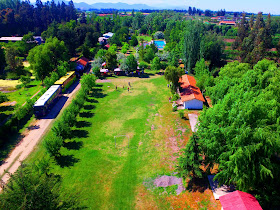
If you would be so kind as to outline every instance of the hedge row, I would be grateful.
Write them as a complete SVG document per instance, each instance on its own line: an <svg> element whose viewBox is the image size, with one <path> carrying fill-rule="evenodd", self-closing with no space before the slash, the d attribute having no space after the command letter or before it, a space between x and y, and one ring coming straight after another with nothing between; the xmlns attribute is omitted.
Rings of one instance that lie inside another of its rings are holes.
<svg viewBox="0 0 280 210"><path fill-rule="evenodd" d="M81 88L78 93L74 100L72 102L65 110L62 115L62 116L59 120L55 122L54 126L52 128L52 135L51 135L44 141L44 145L46 149L50 156L56 157L60 155L59 151L63 144L63 139L65 139L70 138L71 134L71 127L75 126L77 121L77 116L84 105L89 93L95 85L96 76L90 74L86 74L84 75L83 75L80 82L81 82Z"/></svg>

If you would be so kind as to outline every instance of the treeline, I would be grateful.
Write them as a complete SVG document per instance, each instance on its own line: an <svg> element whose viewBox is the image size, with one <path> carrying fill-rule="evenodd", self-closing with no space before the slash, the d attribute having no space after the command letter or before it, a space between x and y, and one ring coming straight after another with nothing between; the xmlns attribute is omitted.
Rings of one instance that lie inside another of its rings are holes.
<svg viewBox="0 0 280 210"><path fill-rule="evenodd" d="M49 155L48 157L34 162L32 165L22 165L11 177L8 183L2 183L2 187L3 191L0 195L0 205L1 209L79 209L83 209L80 202L79 198L76 193L67 193L69 194L62 193L61 187L62 179L59 175L51 173L50 167L51 157L55 160L60 157L60 148L62 147L65 140L71 137L71 128L77 123L76 118L84 104L89 94L95 85L95 76L87 74L82 76L81 81L81 88L75 98L62 114L62 118L55 123L52 129L52 134L45 139L43 143L46 151Z"/></svg>
<svg viewBox="0 0 280 210"><path fill-rule="evenodd" d="M279 127L280 113L279 80L280 70L275 62L267 60L261 60L252 69L249 64L236 62L230 63L223 67L219 73L219 77L212 79L211 87L206 87L207 92L210 96L213 104L213 108L204 109L199 118L199 124L197 132L189 141L183 154L179 161L178 171L184 176L190 176L194 178L202 177L203 174L209 174L214 168L218 168L216 178L221 184L234 185L239 190L251 193L256 197L264 209L277 209L280 204L280 195L279 191L280 183L279 179L280 175L280 167L279 154L280 148L279 135L280 125ZM203 73L203 65L200 65L200 72ZM205 73L209 70L204 69Z"/></svg>
<svg viewBox="0 0 280 210"><path fill-rule="evenodd" d="M48 1L43 4L41 0L37 0L34 7L29 1L9 0L0 0L0 36L22 36L27 33L31 31L36 35L40 35L43 31L47 29L49 25L53 22L67 22L71 20L77 20L77 14L72 0L71 0L67 6L64 2L56 4L54 0L50 2Z"/></svg>
<svg viewBox="0 0 280 210"><path fill-rule="evenodd" d="M267 51L273 47L272 37L274 34L272 28L272 21L269 13L265 22L261 11L257 16L254 22L254 15L252 15L249 22L246 18L246 14L244 14L242 19L238 26L238 36L233 46L234 49L238 49L240 51L240 55L241 61L246 63L255 64L266 57L268 53Z"/></svg>

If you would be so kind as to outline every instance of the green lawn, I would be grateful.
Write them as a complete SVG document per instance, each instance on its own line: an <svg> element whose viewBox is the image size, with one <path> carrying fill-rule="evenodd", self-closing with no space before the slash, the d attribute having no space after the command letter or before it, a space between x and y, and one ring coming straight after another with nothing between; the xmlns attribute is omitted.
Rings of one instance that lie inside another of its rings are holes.
<svg viewBox="0 0 280 210"><path fill-rule="evenodd" d="M167 209L172 205L172 201L167 201L166 195L159 195L146 189L143 185L143 181L161 174L170 174L174 169L179 149L185 146L190 130L183 131L179 130L187 127L187 121L181 120L177 113L172 113L168 99L170 93L163 76L155 76L147 79L133 78L120 78L112 79L112 83L104 83L97 88L88 100L78 118L78 124L73 130L73 138L66 140L61 152L62 156L52 163L53 172L62 176L63 180L63 189L67 192L79 193L84 205L92 209L149 209L154 208ZM27 161L30 163L46 156L46 152L41 143ZM127 89L128 80L132 86L129 93ZM176 136L175 143L170 141L170 137ZM120 135L127 135L116 138L116 149L114 137ZM122 88L115 89L116 85Z"/></svg>
<svg viewBox="0 0 280 210"><path fill-rule="evenodd" d="M16 104L12 106L6 105L7 106L1 105L0 108L0 123L4 120L17 109L21 106L30 98L41 89L42 89L41 82L39 81L33 80L29 85L29 87L16 90L12 92L6 93L10 103L11 102L13 105L14 103Z"/></svg>
<svg viewBox="0 0 280 210"><path fill-rule="evenodd" d="M151 36L137 36L138 41L140 42L140 39L141 37L144 41L149 42L153 39L152 38Z"/></svg>

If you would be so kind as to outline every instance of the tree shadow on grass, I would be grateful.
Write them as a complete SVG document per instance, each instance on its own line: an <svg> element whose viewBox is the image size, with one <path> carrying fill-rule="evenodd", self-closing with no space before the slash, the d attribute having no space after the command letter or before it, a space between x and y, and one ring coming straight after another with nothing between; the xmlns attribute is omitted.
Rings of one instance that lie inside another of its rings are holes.
<svg viewBox="0 0 280 210"><path fill-rule="evenodd" d="M63 155L56 157L56 159L55 159L57 163L61 168L74 166L74 164L79 162L79 159L75 158L74 155Z"/></svg>
<svg viewBox="0 0 280 210"><path fill-rule="evenodd" d="M105 94L101 91L104 91L100 88L95 88L97 89L94 89L90 96L96 98L103 98L108 95L106 94Z"/></svg>
<svg viewBox="0 0 280 210"><path fill-rule="evenodd" d="M83 109L84 108L86 110L92 110L96 108L96 106L94 105L84 105Z"/></svg>
<svg viewBox="0 0 280 210"><path fill-rule="evenodd" d="M77 129L78 128L89 127L93 124L92 123L85 121L78 121L76 124ZM86 115L92 114L92 115L94 114L90 113Z"/></svg>
<svg viewBox="0 0 280 210"><path fill-rule="evenodd" d="M89 112L82 112L78 114L80 115L79 116L83 118L91 118L96 114Z"/></svg>
<svg viewBox="0 0 280 210"><path fill-rule="evenodd" d="M65 142L63 146L64 147L68 149L69 150L78 150L83 146L83 142L81 141L73 141L69 142Z"/></svg>
<svg viewBox="0 0 280 210"><path fill-rule="evenodd" d="M72 138L87 138L89 136L89 132L85 130L72 130L71 135L72 133Z"/></svg>
<svg viewBox="0 0 280 210"><path fill-rule="evenodd" d="M193 178L187 182L187 187L186 189L191 192L195 192L197 191L201 193L202 193L206 190L209 189L209 182L207 176L206 176L202 178Z"/></svg>
<svg viewBox="0 0 280 210"><path fill-rule="evenodd" d="M102 85L100 84L96 84L95 87L102 87Z"/></svg>
<svg viewBox="0 0 280 210"><path fill-rule="evenodd" d="M11 111L12 111L16 108L13 106L0 106L0 112Z"/></svg>
<svg viewBox="0 0 280 210"><path fill-rule="evenodd" d="M30 88L35 87L37 85L28 85L25 87Z"/></svg>
<svg viewBox="0 0 280 210"><path fill-rule="evenodd" d="M91 98L87 98L86 101L92 103L97 103L99 102L95 99Z"/></svg>

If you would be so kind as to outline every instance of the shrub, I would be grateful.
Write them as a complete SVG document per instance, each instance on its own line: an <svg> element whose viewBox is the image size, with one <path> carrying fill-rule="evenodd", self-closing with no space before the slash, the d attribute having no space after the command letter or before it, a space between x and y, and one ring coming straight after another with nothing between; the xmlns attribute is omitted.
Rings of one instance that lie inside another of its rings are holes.
<svg viewBox="0 0 280 210"><path fill-rule="evenodd" d="M57 157L59 155L59 151L63 144L63 140L61 136L55 136L53 135L51 136L44 141L44 146L51 157Z"/></svg>
<svg viewBox="0 0 280 210"><path fill-rule="evenodd" d="M93 74L98 78L102 77L101 76L100 67L96 65L92 68L92 70Z"/></svg>
<svg viewBox="0 0 280 210"><path fill-rule="evenodd" d="M15 173L11 175L10 181L3 185L3 190L0 196L0 209L84 209L86 208L81 206L78 197L74 194L68 194L63 193L61 185L62 179L57 175L50 173L50 165L47 161L43 162L40 159L39 163L33 163L29 165L21 165Z"/></svg>
<svg viewBox="0 0 280 210"><path fill-rule="evenodd" d="M161 62L160 65L161 63L161 69L165 70L168 66L169 65L165 62Z"/></svg>
<svg viewBox="0 0 280 210"><path fill-rule="evenodd" d="M21 84L17 85L16 84L16 88L17 90L22 88L24 86Z"/></svg>
<svg viewBox="0 0 280 210"><path fill-rule="evenodd" d="M62 121L67 124L71 127L73 127L75 125L76 121L76 116L74 112L73 113L70 106L69 108L67 108L64 112L62 116Z"/></svg>
<svg viewBox="0 0 280 210"><path fill-rule="evenodd" d="M152 64L151 69L156 71L159 70L160 70L161 66L160 59L157 57L155 57L152 62Z"/></svg>
<svg viewBox="0 0 280 210"><path fill-rule="evenodd" d="M28 76L21 75L20 80L21 81L23 86L26 87L27 87L27 86L31 81L31 80L30 76L26 75Z"/></svg>
<svg viewBox="0 0 280 210"><path fill-rule="evenodd" d="M149 67L148 63L147 63L143 61L141 61L139 65L139 68L144 69L148 68Z"/></svg>
<svg viewBox="0 0 280 210"><path fill-rule="evenodd" d="M70 136L71 130L70 126L67 124L65 124L65 122L61 120L59 121L52 127L52 131L54 132L55 136L59 136L63 138L68 138Z"/></svg>
<svg viewBox="0 0 280 210"><path fill-rule="evenodd" d="M154 34L154 38L157 39L164 39L164 33L162 31L158 31Z"/></svg>
<svg viewBox="0 0 280 210"><path fill-rule="evenodd" d="M176 101L180 98L179 94L175 93L172 98L172 101Z"/></svg>
<svg viewBox="0 0 280 210"><path fill-rule="evenodd" d="M182 120L184 117L184 110L179 110L179 115Z"/></svg>
<svg viewBox="0 0 280 210"><path fill-rule="evenodd" d="M5 94L1 92L0 93L0 104L6 101L8 101L8 99L6 95L7 94Z"/></svg>
<svg viewBox="0 0 280 210"><path fill-rule="evenodd" d="M174 102L172 105L172 110L173 112L177 111L177 104Z"/></svg>

